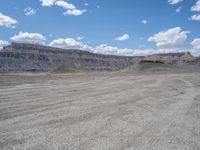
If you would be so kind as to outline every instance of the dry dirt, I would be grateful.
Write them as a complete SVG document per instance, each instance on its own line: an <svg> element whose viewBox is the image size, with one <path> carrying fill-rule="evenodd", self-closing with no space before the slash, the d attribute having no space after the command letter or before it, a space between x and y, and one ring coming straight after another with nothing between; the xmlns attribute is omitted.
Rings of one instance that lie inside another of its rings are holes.
<svg viewBox="0 0 200 150"><path fill-rule="evenodd" d="M99 73L52 74L0 74L0 149L3 150L200 150L200 73L176 73L136 74L129 72L108 73L103 72Z"/></svg>

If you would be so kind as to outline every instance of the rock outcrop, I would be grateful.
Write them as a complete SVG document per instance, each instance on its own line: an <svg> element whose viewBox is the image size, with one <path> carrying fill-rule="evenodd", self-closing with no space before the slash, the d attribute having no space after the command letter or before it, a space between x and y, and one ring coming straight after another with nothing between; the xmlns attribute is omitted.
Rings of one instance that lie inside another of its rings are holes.
<svg viewBox="0 0 200 150"><path fill-rule="evenodd" d="M198 61L198 59L192 56L190 52L185 52L187 53L169 53L157 54L146 56L138 63L134 66L134 68L136 71L155 72L177 72L192 72L196 70L199 70Z"/></svg>
<svg viewBox="0 0 200 150"><path fill-rule="evenodd" d="M190 52L183 52L181 53L170 53L156 54L147 56L141 61L144 62L151 62L169 64L179 64L192 61L196 58L192 56Z"/></svg>
<svg viewBox="0 0 200 150"><path fill-rule="evenodd" d="M71 49L64 49L46 46L32 44L12 43L11 45L3 47L3 48L0 52L0 72L17 71L53 71L57 70L62 71L61 69L66 70L109 70L113 71L120 70L124 69L137 62L144 58L142 57L133 57L106 55L93 53L86 51Z"/></svg>

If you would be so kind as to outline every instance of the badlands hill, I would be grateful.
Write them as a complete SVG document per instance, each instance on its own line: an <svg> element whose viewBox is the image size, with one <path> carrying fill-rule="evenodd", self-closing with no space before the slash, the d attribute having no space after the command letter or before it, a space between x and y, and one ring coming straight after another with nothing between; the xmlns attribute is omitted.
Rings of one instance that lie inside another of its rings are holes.
<svg viewBox="0 0 200 150"><path fill-rule="evenodd" d="M93 53L86 51L74 49L64 49L46 46L32 44L16 43L12 43L11 45L3 47L3 48L0 52L0 72L7 72L11 71L18 72L34 71L41 72L69 72L85 70L96 70L100 71L101 70L114 71L123 70L132 66L139 63L139 64L150 63L150 66L159 62L165 64L180 64L193 62L195 64L200 61L194 62L195 59L189 52L185 53L176 53L158 54L146 56L145 57L141 56L120 56L108 55Z"/></svg>
<svg viewBox="0 0 200 150"><path fill-rule="evenodd" d="M132 57L118 56L98 54L93 53L86 51L79 50L73 49L64 49L46 46L37 45L33 44L12 43L11 45L3 47L3 48L0 52L0 72L15 71L60 71L65 70L63 71L84 70L109 70L113 71L120 70L124 69L136 62L140 61L144 57Z"/></svg>

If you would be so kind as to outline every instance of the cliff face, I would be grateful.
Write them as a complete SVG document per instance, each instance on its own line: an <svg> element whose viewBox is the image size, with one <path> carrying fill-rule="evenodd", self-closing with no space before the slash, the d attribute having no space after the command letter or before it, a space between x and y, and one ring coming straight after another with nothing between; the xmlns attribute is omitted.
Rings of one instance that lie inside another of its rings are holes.
<svg viewBox="0 0 200 150"><path fill-rule="evenodd" d="M144 57L133 57L117 56L98 54L92 53L85 51L69 49L63 49L45 46L30 44L24 44L12 43L12 44L3 48L0 52L0 72L15 71L53 71L59 68L63 68L67 70L73 69L82 70L114 70L112 71L124 69L136 62L140 61Z"/></svg>
<svg viewBox="0 0 200 150"><path fill-rule="evenodd" d="M145 61L160 62L167 64L181 63L193 61L195 59L191 54L190 52L187 52L183 53L172 53L160 54L156 54L147 56L142 60Z"/></svg>

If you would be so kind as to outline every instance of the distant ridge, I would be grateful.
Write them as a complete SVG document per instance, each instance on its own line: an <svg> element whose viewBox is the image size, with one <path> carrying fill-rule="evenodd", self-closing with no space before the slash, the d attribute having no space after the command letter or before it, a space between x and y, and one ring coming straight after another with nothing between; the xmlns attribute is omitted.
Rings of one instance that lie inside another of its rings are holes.
<svg viewBox="0 0 200 150"><path fill-rule="evenodd" d="M192 61L196 58L189 52L181 52L179 53L164 53L156 54L145 56L143 60L141 61L146 62L144 61L150 62L150 61L154 62L158 62L166 64L171 64L180 63L178 64L186 62Z"/></svg>
<svg viewBox="0 0 200 150"><path fill-rule="evenodd" d="M122 56L107 54L93 53L88 51L77 49L71 49L61 48L49 46L36 44L24 43L18 43L12 42L11 45L5 46L3 47L3 51L21 50L30 50L46 52L53 52L60 53L64 53L68 52L67 53L71 52L76 53L85 53L87 54L96 55L104 57L118 57L122 58L122 57L126 58L141 57L143 56Z"/></svg>
<svg viewBox="0 0 200 150"><path fill-rule="evenodd" d="M166 53L156 54L145 56L120 56L100 54L90 52L76 49L65 49L47 46L33 44L21 43L12 43L12 44L4 47L0 52L0 72L11 72L9 71L20 72L32 71L39 72L68 72L87 71L91 70L102 71L116 71L125 69L130 67L138 63L146 63L144 62L150 63L177 64L192 62L196 59L192 56L190 52L174 53Z"/></svg>
<svg viewBox="0 0 200 150"><path fill-rule="evenodd" d="M86 51L75 49L66 49L58 48L47 46L33 44L19 43L11 43L13 44L3 47L2 51L0 51L0 72L19 71L51 71L58 70L58 68L62 68L65 70L106 70L115 71L124 69L144 58L141 56L120 56L108 55L93 53Z"/></svg>

